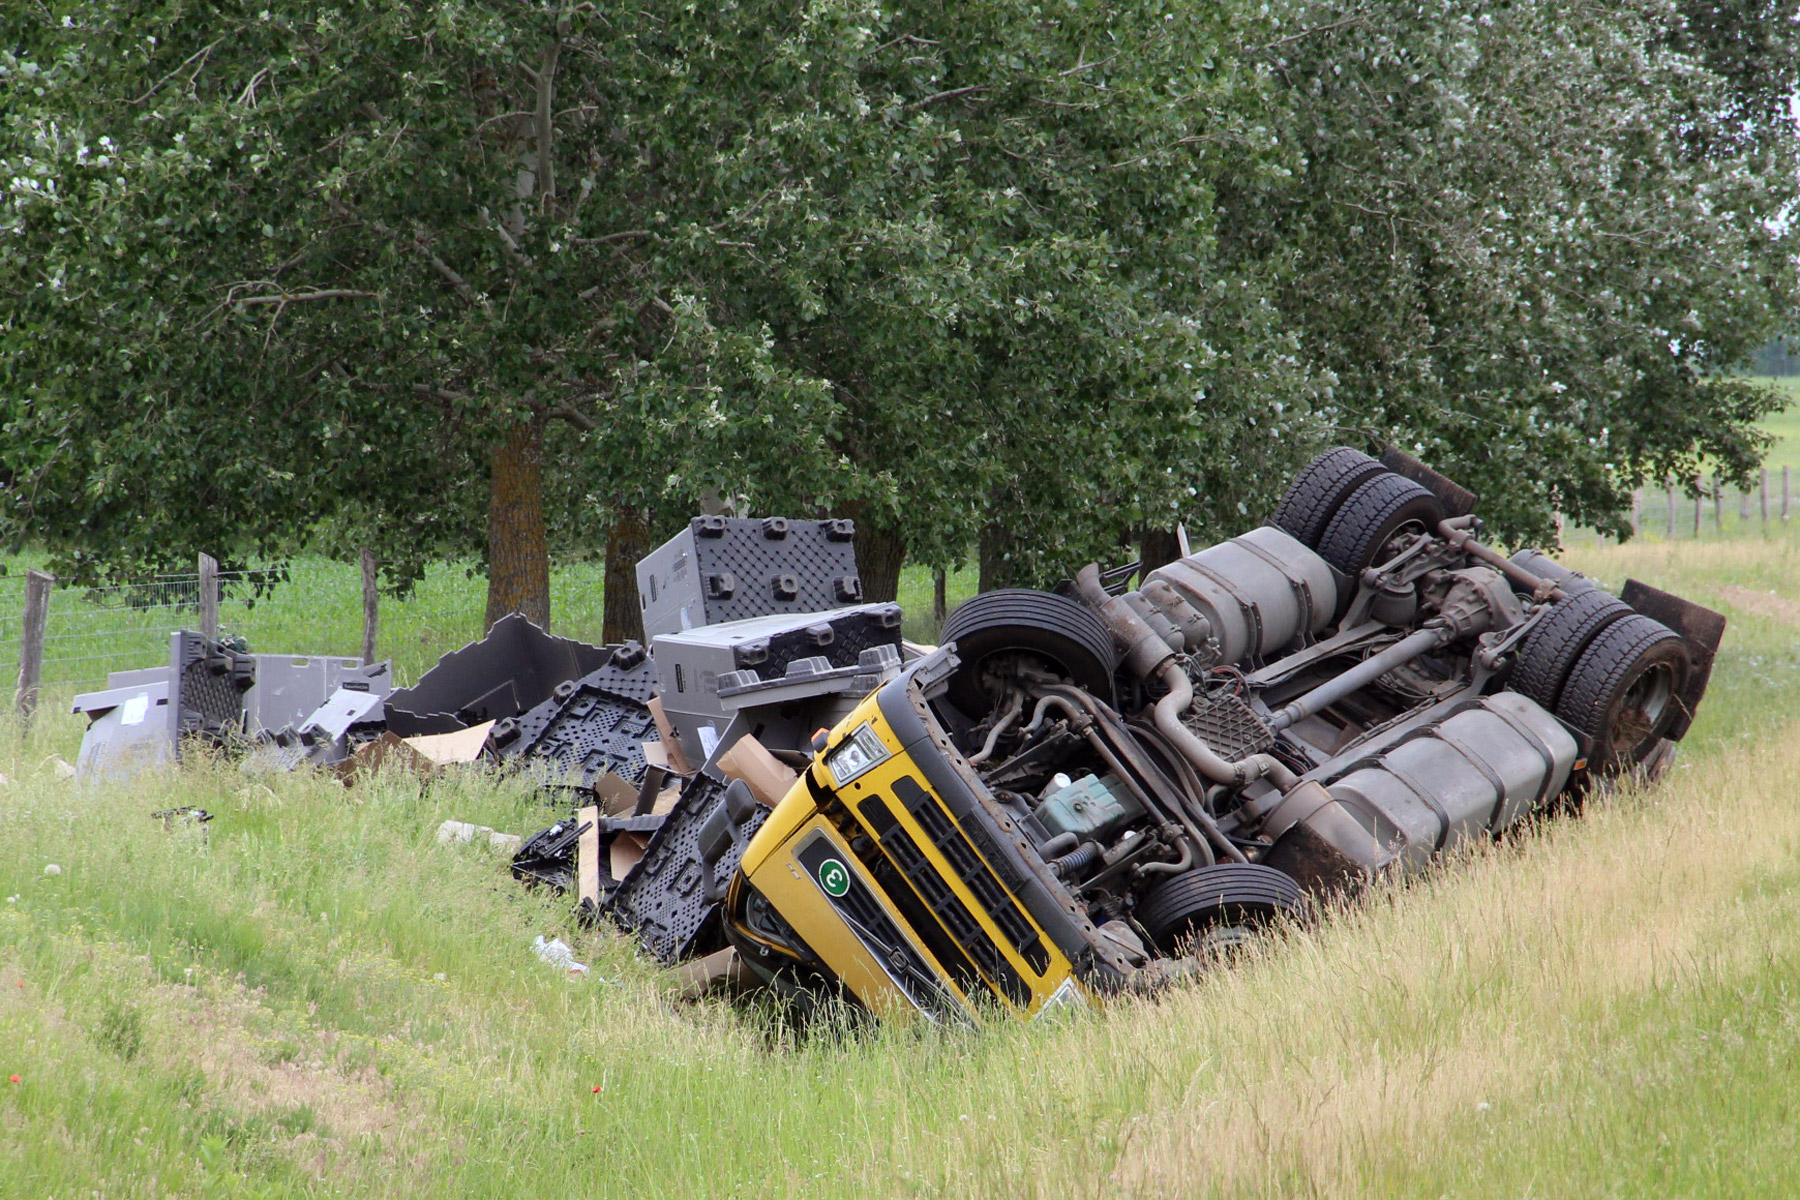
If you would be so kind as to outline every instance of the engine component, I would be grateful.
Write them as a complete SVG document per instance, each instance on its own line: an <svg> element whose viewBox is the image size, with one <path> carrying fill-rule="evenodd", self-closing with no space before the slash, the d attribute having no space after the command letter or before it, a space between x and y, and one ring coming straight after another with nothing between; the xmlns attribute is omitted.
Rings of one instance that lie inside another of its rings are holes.
<svg viewBox="0 0 1800 1200"><path fill-rule="evenodd" d="M1563 726L1536 704L1513 693L1502 692L1473 702L1440 722L1425 727L1377 757L1354 764L1327 788L1311 781L1292 791L1263 821L1263 834L1280 840L1266 861L1303 877L1315 874L1292 863L1302 845L1283 847L1297 825L1303 825L1365 875L1393 866L1405 872L1421 868L1436 854L1477 834L1504 829L1530 807L1546 803L1562 789L1577 758L1577 745Z"/></svg>
<svg viewBox="0 0 1800 1200"><path fill-rule="evenodd" d="M1274 733L1243 699L1229 693L1199 695L1181 718L1183 723L1224 758L1236 761L1265 751L1275 744Z"/></svg>
<svg viewBox="0 0 1800 1200"><path fill-rule="evenodd" d="M1080 839L1102 840L1127 823L1144 815L1144 807L1118 777L1109 773L1103 776L1086 775L1048 794L1033 813L1051 835L1071 834Z"/></svg>
<svg viewBox="0 0 1800 1200"><path fill-rule="evenodd" d="M1218 646L1212 661L1234 663L1274 653L1303 636L1315 635L1331 622L1338 605L1337 585L1325 560L1286 532L1273 526L1264 526L1164 566L1150 574L1141 593L1182 629L1193 628L1195 616L1203 618ZM1199 655L1203 647L1186 645L1187 653ZM1152 587L1158 582L1169 585L1168 593Z"/></svg>

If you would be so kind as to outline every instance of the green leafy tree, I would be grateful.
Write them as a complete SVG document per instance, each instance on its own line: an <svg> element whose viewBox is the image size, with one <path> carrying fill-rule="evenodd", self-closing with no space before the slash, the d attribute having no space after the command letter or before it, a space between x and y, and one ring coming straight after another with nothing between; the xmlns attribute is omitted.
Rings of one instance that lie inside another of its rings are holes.
<svg viewBox="0 0 1800 1200"><path fill-rule="evenodd" d="M1191 474L1168 463L1264 455L1270 414L1299 414L1268 307L1250 280L1222 278L1213 255L1211 191L1224 172L1255 176L1270 153L1262 75L1234 64L1230 10L1170 14L1151 4L1049 14L1006 4L939 4L892 12L862 3L600 10L527 3L137 6L91 1L10 14L5 81L7 368L11 535L47 541L77 573L187 556L198 545L276 556L308 541L374 543L402 582L433 557L485 554L491 618L514 608L546 617L548 545L611 524L641 544L650 508L683 509L706 487L748 496L761 508L853 514L863 522L872 595L891 594L903 552L945 563L987 527L1003 527L1036 573L1116 539L1119 528L1193 504Z"/></svg>
<svg viewBox="0 0 1800 1200"><path fill-rule="evenodd" d="M1308 363L1334 390L1326 414L1346 440L1411 448L1485 495L1483 511L1513 535L1545 535L1555 509L1578 521L1623 533L1630 488L1668 475L1691 480L1703 455L1741 478L1757 464L1764 443L1754 423L1782 400L1732 373L1800 314L1793 261L1798 142L1787 102L1795 87L1794 14L1774 6L1642 3L1598 7L1521 0L1419 7L1298 3L1286 7L1284 32L1263 49L1290 97L1282 132L1295 157L1297 187L1235 187L1223 197L1225 237L1240 255L1272 265L1282 315Z"/></svg>

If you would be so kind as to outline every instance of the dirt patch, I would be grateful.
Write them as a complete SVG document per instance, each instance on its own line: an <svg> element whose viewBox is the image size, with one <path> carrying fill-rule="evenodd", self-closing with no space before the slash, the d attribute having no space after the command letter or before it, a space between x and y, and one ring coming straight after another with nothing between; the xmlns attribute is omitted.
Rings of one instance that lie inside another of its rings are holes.
<svg viewBox="0 0 1800 1200"><path fill-rule="evenodd" d="M1721 595L1730 605L1746 612L1800 626L1800 603L1777 594L1759 591L1733 585L1727 585L1721 588Z"/></svg>
<svg viewBox="0 0 1800 1200"><path fill-rule="evenodd" d="M320 1126L315 1132L326 1149L372 1139L389 1153L417 1121L399 1105L391 1085L371 1066L347 1070L339 1061L331 1033L281 1031L255 993L234 981L210 978L192 987L164 984L154 987L155 1009L165 1015L157 1040L161 1050L196 1064L225 1101L244 1112L279 1119L303 1109L311 1111Z"/></svg>

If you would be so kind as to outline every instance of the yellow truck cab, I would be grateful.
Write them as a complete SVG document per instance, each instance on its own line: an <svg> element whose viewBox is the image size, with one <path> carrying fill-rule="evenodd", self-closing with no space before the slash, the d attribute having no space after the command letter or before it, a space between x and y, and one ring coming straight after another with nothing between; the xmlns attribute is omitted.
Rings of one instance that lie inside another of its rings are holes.
<svg viewBox="0 0 1800 1200"><path fill-rule="evenodd" d="M1102 937L945 733L929 707L925 690L957 661L941 650L885 684L818 742L814 761L747 847L726 903L728 933L746 964L772 982L780 969L838 984L878 1014L915 1009L934 1021L959 1019L998 1005L1022 1017L1118 988L1133 971L1124 951Z"/></svg>

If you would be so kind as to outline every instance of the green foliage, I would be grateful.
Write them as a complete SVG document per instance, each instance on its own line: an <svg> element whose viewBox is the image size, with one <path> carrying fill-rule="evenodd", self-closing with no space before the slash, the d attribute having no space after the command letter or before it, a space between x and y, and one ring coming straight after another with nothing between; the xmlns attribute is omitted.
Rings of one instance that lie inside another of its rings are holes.
<svg viewBox="0 0 1800 1200"><path fill-rule="evenodd" d="M1507 532L1542 535L1552 509L1617 532L1631 486L1664 477L1691 478L1702 455L1739 478L1754 467L1764 444L1753 423L1781 405L1773 391L1730 374L1800 313L1792 260L1798 148L1792 119L1745 98L1746 74L1724 60L1752 34L1771 45L1792 43L1791 16L1753 6L1630 4L1600 8L1527 0L1502 6L1464 2L1426 8L1300 4L1289 10L1295 31L1272 48L1276 70L1294 103L1286 131L1306 186L1279 195L1248 188L1225 199L1227 236L1288 265L1278 302L1316 369L1336 379L1332 418L1356 441L1399 443L1483 494L1483 513ZM1694 151L1695 137L1710 130L1730 133L1705 154Z"/></svg>
<svg viewBox="0 0 1800 1200"><path fill-rule="evenodd" d="M995 2L885 11L865 2L600 12L529 4L129 6L90 0L57 11L27 6L7 17L4 158L12 186L0 280L15 307L7 321L8 533L49 543L66 569L132 565L209 546L269 556L316 537L374 541L404 581L429 557L481 549L484 454L521 420L571 425L551 440L553 523L573 541L619 499L687 507L704 486L746 493L764 509L848 511L909 536L926 559L946 563L996 516L1061 561L1192 504L1192 478L1170 462L1267 457L1267 432L1301 413L1273 313L1251 282L1217 267L1210 204L1220 176L1271 172L1267 79L1235 62L1228 42L1255 21L1228 9L1172 14L1153 3L1051 13Z"/></svg>
<svg viewBox="0 0 1800 1200"><path fill-rule="evenodd" d="M590 551L620 504L685 516L706 488L747 496L760 511L849 513L933 565L955 563L986 533L1021 579L1052 578L1136 528L1186 522L1205 537L1267 510L1294 465L1327 439L1410 445L1483 492L1507 531L1540 529L1554 506L1588 522L1616 522L1631 484L1710 456L1736 472L1753 465L1769 394L1725 375L1800 310L1790 263L1795 142L1774 105L1792 32L1775 10L1747 5L1341 7L1327 3L1023 7L1000 0L880 7L866 0L599 9L533 0L443 0L424 4L35 0L0 13L0 426L0 538L48 546L64 574L82 578L221 551L240 560L371 543L402 588L430 561L485 554L488 455L523 422L542 434L552 548Z"/></svg>

